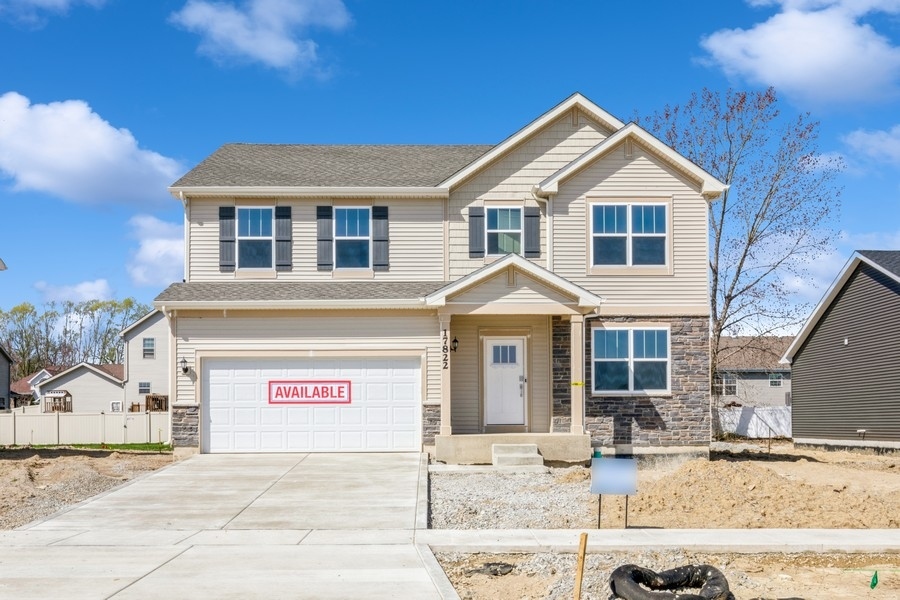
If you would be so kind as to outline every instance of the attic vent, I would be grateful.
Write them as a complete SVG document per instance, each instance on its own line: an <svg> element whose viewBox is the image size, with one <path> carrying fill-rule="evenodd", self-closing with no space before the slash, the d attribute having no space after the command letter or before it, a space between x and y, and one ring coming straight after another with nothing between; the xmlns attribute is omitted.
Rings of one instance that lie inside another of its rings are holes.
<svg viewBox="0 0 900 600"><path fill-rule="evenodd" d="M571 123L573 127L577 127L579 123L579 112L577 108L575 107L574 106L571 110Z"/></svg>
<svg viewBox="0 0 900 600"><path fill-rule="evenodd" d="M633 158L633 143L630 138L626 138L624 142L624 152L625 158Z"/></svg>

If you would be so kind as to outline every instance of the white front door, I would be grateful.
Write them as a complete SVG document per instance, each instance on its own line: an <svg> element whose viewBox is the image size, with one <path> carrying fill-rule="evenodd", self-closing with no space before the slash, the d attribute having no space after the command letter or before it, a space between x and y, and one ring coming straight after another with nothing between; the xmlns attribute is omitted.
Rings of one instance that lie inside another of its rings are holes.
<svg viewBox="0 0 900 600"><path fill-rule="evenodd" d="M497 425L525 425L526 403L525 339L517 336L517 338L484 338L484 384L485 426Z"/></svg>

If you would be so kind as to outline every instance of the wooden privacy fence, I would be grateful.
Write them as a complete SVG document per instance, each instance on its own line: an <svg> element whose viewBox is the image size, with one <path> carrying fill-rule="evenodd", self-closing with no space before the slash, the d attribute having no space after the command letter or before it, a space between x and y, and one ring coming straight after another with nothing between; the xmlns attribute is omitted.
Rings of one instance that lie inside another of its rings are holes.
<svg viewBox="0 0 900 600"><path fill-rule="evenodd" d="M170 421L168 413L146 413L78 414L66 413L38 414L25 414L14 412L0 415L0 445L32 445L169 443Z"/></svg>

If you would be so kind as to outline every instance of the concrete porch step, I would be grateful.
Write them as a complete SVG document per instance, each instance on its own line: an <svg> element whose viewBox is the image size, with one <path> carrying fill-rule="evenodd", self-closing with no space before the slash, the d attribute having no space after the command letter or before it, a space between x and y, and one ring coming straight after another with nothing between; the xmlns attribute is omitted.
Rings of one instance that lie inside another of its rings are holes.
<svg viewBox="0 0 900 600"><path fill-rule="evenodd" d="M537 444L492 444L492 465L499 467L532 466L543 466L543 458L539 453Z"/></svg>

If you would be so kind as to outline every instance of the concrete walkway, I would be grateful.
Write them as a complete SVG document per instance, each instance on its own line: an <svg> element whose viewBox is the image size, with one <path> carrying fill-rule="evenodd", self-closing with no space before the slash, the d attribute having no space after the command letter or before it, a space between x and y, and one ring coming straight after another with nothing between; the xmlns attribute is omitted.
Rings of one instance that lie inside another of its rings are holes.
<svg viewBox="0 0 900 600"><path fill-rule="evenodd" d="M160 597L170 600L185 599L317 598L326 599L371 598L459 599L431 552L577 552L580 530L427 530L427 466L424 454L306 454L302 455L200 455L138 479L48 519L0 535L0 598L129 599ZM900 530L717 530L605 529L588 531L588 552L675 548L709 552L900 552Z"/></svg>

